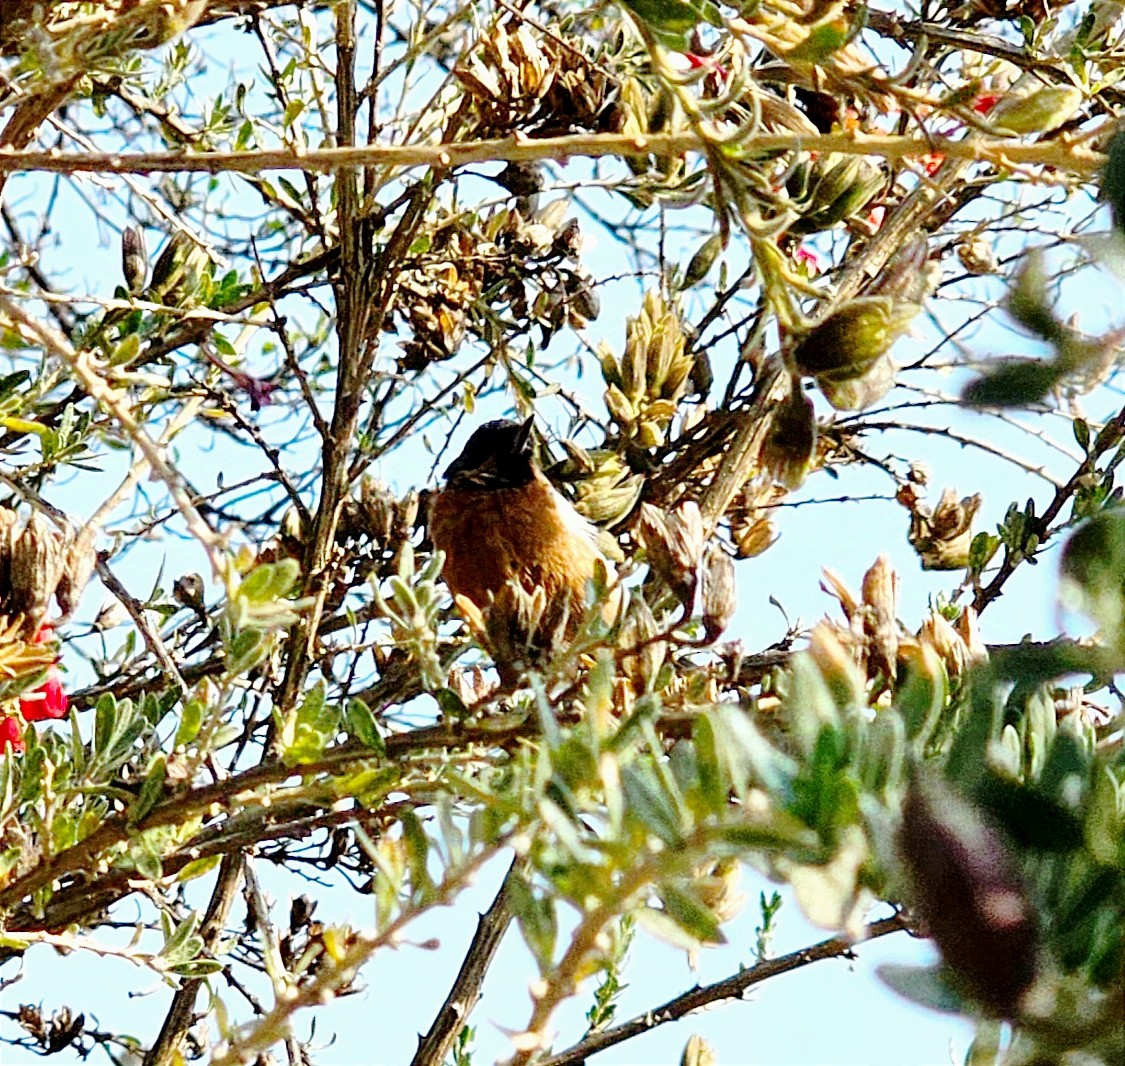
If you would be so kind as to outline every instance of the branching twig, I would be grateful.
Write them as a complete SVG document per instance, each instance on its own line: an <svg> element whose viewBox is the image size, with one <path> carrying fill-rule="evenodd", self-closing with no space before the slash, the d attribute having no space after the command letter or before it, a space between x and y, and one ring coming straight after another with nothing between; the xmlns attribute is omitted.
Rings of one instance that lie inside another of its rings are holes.
<svg viewBox="0 0 1125 1066"><path fill-rule="evenodd" d="M566 1050L543 1060L541 1066L581 1066L591 1056L666 1023L675 1021L710 1005L731 999L742 999L750 988L771 978L822 960L850 956L856 943L845 937L837 936L777 958L764 961L714 983L697 987L619 1025L590 1035ZM909 928L900 916L896 915L868 924L860 943L876 939Z"/></svg>

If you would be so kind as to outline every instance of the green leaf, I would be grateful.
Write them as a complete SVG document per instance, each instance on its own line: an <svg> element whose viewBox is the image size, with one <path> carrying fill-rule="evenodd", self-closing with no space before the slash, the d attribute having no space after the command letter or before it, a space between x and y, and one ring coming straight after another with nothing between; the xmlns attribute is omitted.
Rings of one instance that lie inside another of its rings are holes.
<svg viewBox="0 0 1125 1066"><path fill-rule="evenodd" d="M185 865L176 875L176 881L182 883L205 875L218 866L221 861L221 856L216 854L192 861Z"/></svg>
<svg viewBox="0 0 1125 1066"><path fill-rule="evenodd" d="M669 884L659 886L658 895L663 904L665 913L682 929L697 942L709 944L725 944L726 939L714 914L691 892Z"/></svg>
<svg viewBox="0 0 1125 1066"><path fill-rule="evenodd" d="M288 715L279 735L283 761L288 765L297 765L316 761L340 731L342 723L338 706L327 701L325 683L319 680L308 692L296 710Z"/></svg>
<svg viewBox="0 0 1125 1066"><path fill-rule="evenodd" d="M128 810L128 821L130 825L136 825L163 799L166 774L166 757L161 753L154 759L137 795Z"/></svg>
<svg viewBox="0 0 1125 1066"><path fill-rule="evenodd" d="M1060 568L1060 597L1064 605L1085 612L1103 631L1106 639L1120 656L1125 654L1125 510L1114 508L1085 521L1075 532L1064 547Z"/></svg>
<svg viewBox="0 0 1125 1066"><path fill-rule="evenodd" d="M200 919L199 914L193 911L181 922L176 927L168 937L159 955L172 964L186 961L195 957L203 947L203 942L196 934Z"/></svg>
<svg viewBox="0 0 1125 1066"><path fill-rule="evenodd" d="M628 815L637 818L647 830L671 846L679 846L682 842L684 830L676 805L666 793L654 776L646 772L647 764L637 762L625 766L622 771L622 782L626 799Z"/></svg>
<svg viewBox="0 0 1125 1066"><path fill-rule="evenodd" d="M724 26L719 8L708 0L697 0L693 3L688 0L619 0L620 4L662 38L666 38L673 44L680 42L683 36L691 31L702 21L718 27Z"/></svg>
<svg viewBox="0 0 1125 1066"><path fill-rule="evenodd" d="M380 758L386 757L386 744L370 708L361 700L353 698L348 700L345 709L345 728L348 733L366 747L370 749Z"/></svg>
<svg viewBox="0 0 1125 1066"><path fill-rule="evenodd" d="M961 401L969 406L984 407L1023 407L1033 405L1044 399L1047 395L1065 376L1066 368L1052 361L1020 359L1005 362L969 383L962 392Z"/></svg>
<svg viewBox="0 0 1125 1066"><path fill-rule="evenodd" d="M1125 233L1125 130L1119 129L1110 141L1107 152L1107 161L1102 176L1101 194L1110 206L1114 227Z"/></svg>
<svg viewBox="0 0 1125 1066"><path fill-rule="evenodd" d="M698 949L699 941L689 933L666 911L647 906L638 909L635 913L638 924L650 933L672 946L688 952Z"/></svg>
<svg viewBox="0 0 1125 1066"><path fill-rule="evenodd" d="M183 705L180 721L174 741L174 748L182 748L195 739L201 728L205 710L203 702L197 698L189 698Z"/></svg>
<svg viewBox="0 0 1125 1066"><path fill-rule="evenodd" d="M508 881L508 901L526 943L535 958L541 973L547 972L552 964L557 941L558 927L555 905L551 898L538 896L522 876L514 875Z"/></svg>
<svg viewBox="0 0 1125 1066"><path fill-rule="evenodd" d="M940 1012L958 1014L967 1012L967 1005L943 978L941 969L937 967L922 968L893 964L880 964L876 969L877 974L891 989L912 1002Z"/></svg>

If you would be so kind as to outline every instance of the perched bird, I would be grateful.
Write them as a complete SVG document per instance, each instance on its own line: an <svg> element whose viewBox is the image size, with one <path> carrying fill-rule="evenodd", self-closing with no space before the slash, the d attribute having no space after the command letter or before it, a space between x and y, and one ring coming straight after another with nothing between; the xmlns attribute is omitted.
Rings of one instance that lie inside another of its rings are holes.
<svg viewBox="0 0 1125 1066"><path fill-rule="evenodd" d="M512 667L554 650L573 635L586 613L588 584L601 567L610 579L614 571L597 546L597 531L544 477L533 456L533 418L520 423L497 419L475 430L459 457L445 471L446 485L432 498L429 523L433 545L445 553L443 575L468 621L483 625L503 676L513 676ZM602 606L607 619L616 611L619 592L614 588Z"/></svg>

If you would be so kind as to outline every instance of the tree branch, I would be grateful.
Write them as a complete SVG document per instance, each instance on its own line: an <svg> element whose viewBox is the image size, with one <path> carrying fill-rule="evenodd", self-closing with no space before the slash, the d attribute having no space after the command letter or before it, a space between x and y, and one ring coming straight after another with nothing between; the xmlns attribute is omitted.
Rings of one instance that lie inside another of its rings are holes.
<svg viewBox="0 0 1125 1066"><path fill-rule="evenodd" d="M826 959L851 956L854 943L846 937L837 936L777 958L764 961L712 984L697 987L613 1028L592 1034L570 1048L543 1061L540 1066L581 1066L590 1056L718 1002L742 998L748 989L768 979ZM866 927L863 941L869 941L909 928L907 922L898 915L871 923Z"/></svg>
<svg viewBox="0 0 1125 1066"><path fill-rule="evenodd" d="M448 995L428 1031L419 1041L419 1045L410 1066L442 1066L449 1051L480 998L482 983L511 920L509 901L509 886L519 862L518 858L513 861L490 907L479 919L477 929Z"/></svg>
<svg viewBox="0 0 1125 1066"><path fill-rule="evenodd" d="M331 172L361 166L404 168L421 166L447 168L490 162L564 161L573 157L675 155L709 149L735 157L782 151L874 156L893 161L943 154L947 159L989 163L1004 168L1020 166L1061 169L1083 179L1093 178L1105 165L1106 157L1067 136L1031 143L1014 138L987 136L959 139L935 135L924 137L846 132L815 135L799 134L754 134L729 145L708 141L694 132L641 135L588 133L532 139L521 137L426 145L366 145L301 151L278 149L233 152L75 153L0 150L0 173L42 171L60 173L99 173L218 172L255 174L275 170Z"/></svg>

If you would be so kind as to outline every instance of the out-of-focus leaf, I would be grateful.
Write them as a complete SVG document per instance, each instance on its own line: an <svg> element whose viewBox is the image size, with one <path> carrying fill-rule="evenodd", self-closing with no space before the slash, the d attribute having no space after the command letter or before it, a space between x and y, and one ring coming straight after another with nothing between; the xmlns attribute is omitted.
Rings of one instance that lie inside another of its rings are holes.
<svg viewBox="0 0 1125 1066"><path fill-rule="evenodd" d="M1125 232L1125 129L1119 129L1114 135L1108 147L1106 165L1102 175L1102 197L1109 203L1114 225L1120 231Z"/></svg>
<svg viewBox="0 0 1125 1066"><path fill-rule="evenodd" d="M962 392L962 402L975 407L1021 407L1033 405L1044 399L1047 395L1065 376L1066 369L1052 361L1024 359L1005 362L969 383Z"/></svg>
<svg viewBox="0 0 1125 1066"><path fill-rule="evenodd" d="M719 927L718 921L713 912L702 904L692 893L672 885L663 885L658 891L666 913L691 937L700 943L719 944L725 943L726 939Z"/></svg>
<svg viewBox="0 0 1125 1066"><path fill-rule="evenodd" d="M943 978L942 972L939 967L922 968L888 963L879 965L876 969L878 976L893 990L912 1002L943 1013L964 1013L966 1006L964 1000Z"/></svg>
<svg viewBox="0 0 1125 1066"><path fill-rule="evenodd" d="M1064 548L1060 568L1061 581L1060 596L1065 605L1086 613L1102 630L1105 640L1120 653L1125 652L1125 510L1115 509L1100 514L1086 521L1071 536Z"/></svg>

